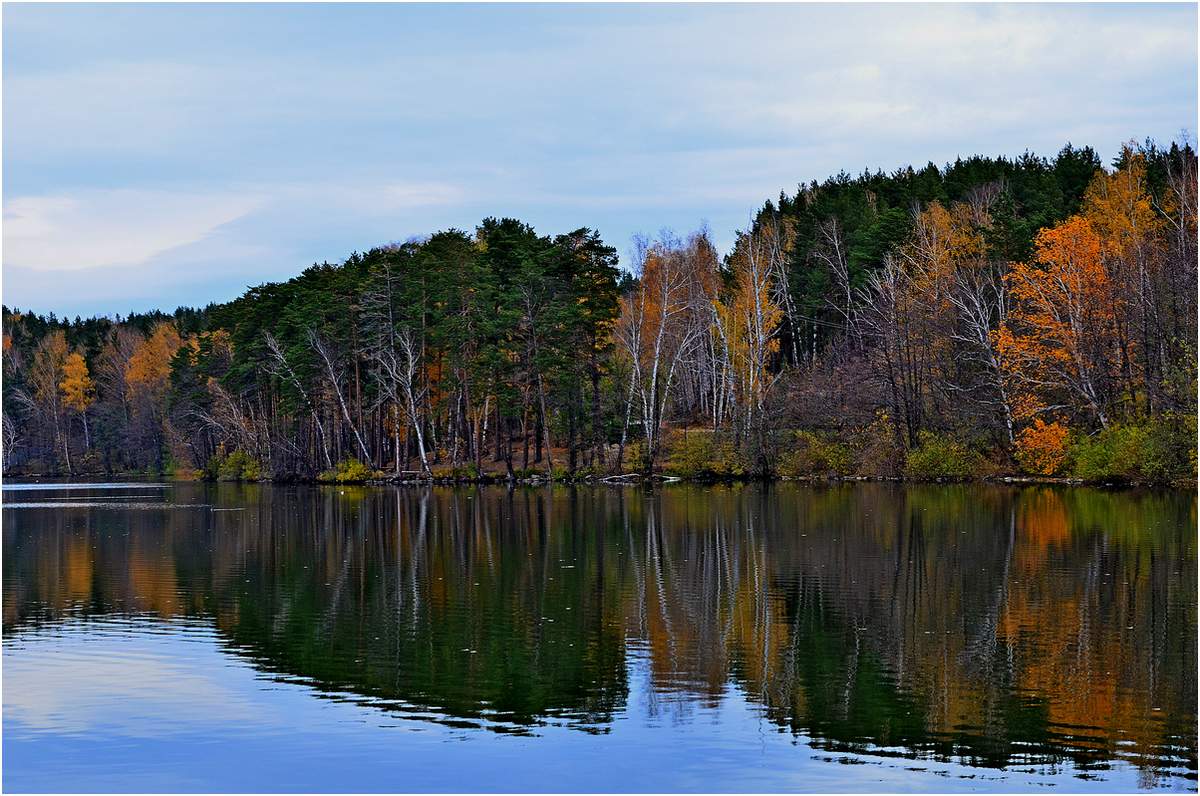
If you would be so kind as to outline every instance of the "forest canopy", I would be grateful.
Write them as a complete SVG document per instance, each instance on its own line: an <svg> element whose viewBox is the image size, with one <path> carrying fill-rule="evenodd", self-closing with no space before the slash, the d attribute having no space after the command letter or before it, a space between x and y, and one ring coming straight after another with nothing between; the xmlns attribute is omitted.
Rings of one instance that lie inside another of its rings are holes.
<svg viewBox="0 0 1200 796"><path fill-rule="evenodd" d="M654 471L689 477L865 475L952 478L1008 474L1158 481L1195 478L1197 315L1196 155L1189 143L1126 145L1107 167L1092 149L1066 146L1054 157L969 157L946 165L830 177L765 203L728 252L719 252L705 229L638 240L627 269L594 229L547 235L514 218L487 218L473 232L453 229L310 267L288 282L258 285L227 304L72 320L3 308L3 465L5 474L70 474L148 471L234 480L397 477L583 477Z"/></svg>

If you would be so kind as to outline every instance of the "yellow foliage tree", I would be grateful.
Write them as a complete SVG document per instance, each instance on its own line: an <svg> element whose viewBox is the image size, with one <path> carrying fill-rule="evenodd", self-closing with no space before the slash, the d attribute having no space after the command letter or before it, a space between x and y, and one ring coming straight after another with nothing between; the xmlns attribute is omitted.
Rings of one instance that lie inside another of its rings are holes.
<svg viewBox="0 0 1200 796"><path fill-rule="evenodd" d="M62 403L59 386L69 353L69 349L64 332L59 329L45 336L35 349L30 372L30 382L33 389L37 407L49 421L54 436L55 446L61 448L68 471L72 471L68 435L63 432Z"/></svg>
<svg viewBox="0 0 1200 796"><path fill-rule="evenodd" d="M184 341L172 323L168 322L161 322L154 327L149 337L140 344L130 359L125 374L126 382L131 398L140 393L159 399L165 392L170 374L171 360L183 345Z"/></svg>
<svg viewBox="0 0 1200 796"><path fill-rule="evenodd" d="M775 249L767 233L757 231L740 235L730 261L732 269L732 286L726 298L713 298L715 320L725 344L730 367L734 373L739 402L744 408L744 419L748 430L754 418L761 416L767 392L775 380L770 369L771 358L779 351L778 333L784 312L775 299L775 285L777 265L772 256Z"/></svg>
<svg viewBox="0 0 1200 796"><path fill-rule="evenodd" d="M1123 154L1124 165L1113 173L1098 172L1085 192L1082 213L1092 225L1101 241L1104 254L1109 257L1117 257L1132 260L1138 257L1148 237L1157 231L1163 224L1162 218L1154 208L1147 184L1145 156L1126 145Z"/></svg>
<svg viewBox="0 0 1200 796"><path fill-rule="evenodd" d="M67 356L62 368L62 377L58 384L64 405L81 416L85 435L85 448L90 448L90 431L86 411L95 402L95 384L91 377L84 357L78 352L72 352Z"/></svg>
<svg viewBox="0 0 1200 796"><path fill-rule="evenodd" d="M62 378L59 384L65 405L77 412L84 413L95 402L95 386L90 374L84 357L78 352L72 352L66 359L62 369Z"/></svg>

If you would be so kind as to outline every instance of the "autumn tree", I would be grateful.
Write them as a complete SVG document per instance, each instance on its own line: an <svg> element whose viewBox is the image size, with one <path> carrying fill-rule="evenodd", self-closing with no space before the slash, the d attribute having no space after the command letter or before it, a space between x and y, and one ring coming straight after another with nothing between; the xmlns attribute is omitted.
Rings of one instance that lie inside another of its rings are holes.
<svg viewBox="0 0 1200 796"><path fill-rule="evenodd" d="M74 412L81 418L85 437L85 450L90 449L91 444L87 413L89 409L95 401L95 384L90 376L86 361L81 353L75 351L68 355L63 365L62 376L59 386L62 393L62 400L65 407Z"/></svg>
<svg viewBox="0 0 1200 796"><path fill-rule="evenodd" d="M741 411L741 427L748 436L752 430L760 431L767 393L778 379L778 371L773 360L779 349L779 330L785 311L776 303L778 278L782 267L780 252L771 229L751 230L740 235L729 260L731 285L726 295L714 298L714 314L735 380L735 392Z"/></svg>
<svg viewBox="0 0 1200 796"><path fill-rule="evenodd" d="M63 380L65 367L70 355L69 349L64 332L60 330L51 333L42 339L35 350L30 370L30 382L33 389L32 403L37 415L52 431L55 449L61 451L67 472L73 472L68 435L64 426L63 403L60 385Z"/></svg>
<svg viewBox="0 0 1200 796"><path fill-rule="evenodd" d="M131 409L131 420L134 439L138 441L140 449L151 456L154 464L160 471L163 467L163 445L165 438L163 423L166 413L166 401L170 380L172 360L184 342L173 323L164 321L154 326L148 337L143 340L130 357L125 372L125 382Z"/></svg>
<svg viewBox="0 0 1200 796"><path fill-rule="evenodd" d="M1028 420L1040 414L1068 410L1077 405L1102 427L1110 423L1120 397L1116 391L1125 347L1116 321L1123 302L1103 265L1101 240L1089 219L1076 216L1038 235L1034 263L1016 263L1005 279L1014 302L1005 326L997 331L997 343L1006 367L1021 390L1017 415Z"/></svg>
<svg viewBox="0 0 1200 796"><path fill-rule="evenodd" d="M703 233L697 233L684 242L665 234L655 241L639 241L634 268L638 282L634 291L622 298L617 337L630 364L630 371L624 428L628 430L631 412L636 410L644 442L642 466L651 470L660 453L664 417L681 364L708 328L712 310L704 286L705 276L716 272L714 251ZM622 448L627 431L622 432Z"/></svg>

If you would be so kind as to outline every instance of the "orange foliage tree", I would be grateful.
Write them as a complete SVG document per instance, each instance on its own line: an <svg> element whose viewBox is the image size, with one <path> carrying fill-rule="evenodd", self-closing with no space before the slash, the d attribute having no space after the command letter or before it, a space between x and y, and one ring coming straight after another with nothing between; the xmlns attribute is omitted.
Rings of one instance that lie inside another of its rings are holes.
<svg viewBox="0 0 1200 796"><path fill-rule="evenodd" d="M1102 261L1101 240L1090 220L1077 215L1037 235L1034 263L1015 263L1005 279L1013 302L1006 324L995 332L1005 367L1019 389L1014 412L1025 420L1042 413L1063 409L1077 401L1103 426L1108 426L1113 411L1115 378L1119 369L1116 320L1120 301Z"/></svg>
<svg viewBox="0 0 1200 796"><path fill-rule="evenodd" d="M1024 470L1032 474L1051 476L1059 472L1066 460L1068 435L1068 428L1059 422L1046 423L1042 418L1038 417L1018 435L1015 444L1015 457Z"/></svg>

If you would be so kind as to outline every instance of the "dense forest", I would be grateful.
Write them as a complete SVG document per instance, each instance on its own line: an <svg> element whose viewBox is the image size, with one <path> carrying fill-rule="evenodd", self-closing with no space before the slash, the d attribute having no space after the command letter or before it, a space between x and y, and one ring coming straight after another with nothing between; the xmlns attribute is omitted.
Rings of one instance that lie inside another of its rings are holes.
<svg viewBox="0 0 1200 796"><path fill-rule="evenodd" d="M1056 157L970 158L940 167L839 175L764 204L727 254L718 251L706 230L637 240L627 271L594 229L548 236L515 219L486 219L472 232L453 229L311 267L287 283L259 285L229 303L112 318L62 319L6 307L3 312L3 466L6 474L73 474L145 471L232 480L285 479L601 477L622 473L664 473L686 477L863 475L950 478L1011 474L1161 482L1196 477L1197 303L1196 153L1187 142L1166 146L1128 144L1108 167L1091 148L1064 147Z"/></svg>

